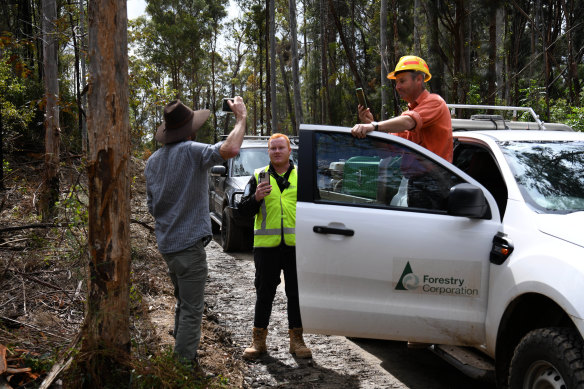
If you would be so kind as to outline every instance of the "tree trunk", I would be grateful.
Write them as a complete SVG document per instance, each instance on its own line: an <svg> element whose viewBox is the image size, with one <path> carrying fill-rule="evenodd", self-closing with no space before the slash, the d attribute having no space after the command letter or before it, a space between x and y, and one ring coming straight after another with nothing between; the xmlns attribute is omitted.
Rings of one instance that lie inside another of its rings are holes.
<svg viewBox="0 0 584 389"><path fill-rule="evenodd" d="M215 54L217 35L217 24L213 24L213 30L214 34L212 40L211 65L212 92L212 102L211 107L213 115L213 139L214 143L218 143L217 126L217 102L216 98L215 75Z"/></svg>
<svg viewBox="0 0 584 389"><path fill-rule="evenodd" d="M343 31L341 23L334 6L333 0L328 0L329 5L331 13L341 40L347 59L349 67L352 72L355 79L356 85L360 86L366 93L367 89L367 85L362 80L354 59L352 51Z"/></svg>
<svg viewBox="0 0 584 389"><path fill-rule="evenodd" d="M381 0L380 19L380 64L381 96L380 120L384 120L387 118L386 113L388 84L387 73L388 75L387 64L388 59L387 56L387 0ZM417 31L415 26L413 31Z"/></svg>
<svg viewBox="0 0 584 389"><path fill-rule="evenodd" d="M487 105L495 105L496 98L496 84L497 40L496 29L497 19L497 6L496 1L492 0L489 4L489 40L488 59L487 82L488 86L487 91L487 97L486 101Z"/></svg>
<svg viewBox="0 0 584 389"><path fill-rule="evenodd" d="M325 2L328 0L320 0L320 13L321 17L320 24L320 30L322 43L321 44L321 80L322 80L320 97L321 95L321 124L328 123L329 100L328 87L328 36L327 30L328 24L328 11Z"/></svg>
<svg viewBox="0 0 584 389"><path fill-rule="evenodd" d="M54 215L54 206L59 197L59 187L60 139L58 98L59 94L57 54L58 48L58 36L56 32L57 8L55 0L43 0L42 4L43 8L43 42L45 98L46 102L44 123L45 133L45 167L43 187L40 204L40 211L43 221L48 222Z"/></svg>
<svg viewBox="0 0 584 389"><path fill-rule="evenodd" d="M455 80L453 90L457 97L457 102L462 104L466 103L468 90L468 70L466 64L466 46L467 36L467 17L468 13L464 0L455 0L455 16L453 36L454 38L454 46Z"/></svg>
<svg viewBox="0 0 584 389"><path fill-rule="evenodd" d="M414 0L414 12L413 10L414 18L413 35L415 55L422 56L421 39L420 27L423 23L420 18L421 0Z"/></svg>
<svg viewBox="0 0 584 389"><path fill-rule="evenodd" d="M4 165L3 142L3 126L2 113L2 109L0 105L0 190L4 190L5 189L4 180L4 173L3 169Z"/></svg>
<svg viewBox="0 0 584 389"><path fill-rule="evenodd" d="M563 0L561 2L565 17L568 59L567 74L566 80L569 93L569 104L571 105L580 106L579 98L577 68L574 57L572 25L574 5L572 0L567 1Z"/></svg>
<svg viewBox="0 0 584 389"><path fill-rule="evenodd" d="M444 56L441 55L442 51L439 39L440 39L439 20L437 6L436 2L433 0L427 0L424 2L427 15L428 25L428 53L427 60L432 76L430 83L432 91L440 95L448 101L449 97L445 95L444 82L444 78L441 71L439 71L441 65L446 63Z"/></svg>
<svg viewBox="0 0 584 389"><path fill-rule="evenodd" d="M263 39L265 30L263 27L263 24L260 24L258 31L259 35L258 38L259 42L259 46L258 59L260 68L259 71L259 89L260 97L259 95L260 117L260 135L264 135L264 108L263 95L264 91L263 84L264 71L263 48L265 39Z"/></svg>
<svg viewBox="0 0 584 389"><path fill-rule="evenodd" d="M298 136L299 130L299 125L303 122L302 101L300 92L299 75L299 64L297 44L297 29L296 6L296 0L289 0L289 7L291 39L292 69L292 79L294 98L294 119L295 117L293 134Z"/></svg>
<svg viewBox="0 0 584 389"><path fill-rule="evenodd" d="M276 47L275 24L275 0L269 0L269 30L270 52L270 91L271 109L272 133L279 132L278 125L277 103L276 90Z"/></svg>
<svg viewBox="0 0 584 389"><path fill-rule="evenodd" d="M310 60L308 48L307 35L306 31L303 35L304 45L304 58L303 62L304 68L304 74L308 74L308 72ZM305 26L307 25L306 20L307 0L303 1L303 25ZM310 115L310 105L309 98L306 98L306 109L307 115L311 116Z"/></svg>
<svg viewBox="0 0 584 389"><path fill-rule="evenodd" d="M85 90L86 82L86 63L85 59L86 55L85 40L85 22L84 0L79 0L79 44L82 49L82 52L80 56L81 64L80 63L81 71L81 99L80 116L82 116L82 128L81 132L82 140L82 150L87 154L88 134L87 136L86 96Z"/></svg>
<svg viewBox="0 0 584 389"><path fill-rule="evenodd" d="M398 60L399 56L399 52L398 25L398 12L397 1L393 0L392 3L391 22L393 35L393 39L391 39L391 54L392 60L391 62L394 67ZM400 111L400 106L401 98L394 87L392 91L393 95L393 108L394 116L399 115ZM389 59L387 63L390 63Z"/></svg>
<svg viewBox="0 0 584 389"><path fill-rule="evenodd" d="M237 60L234 66L233 71L231 76L230 89L230 96L233 97L236 95L236 91L235 84L234 80L238 77L242 63L245 58L247 50L241 53L241 47L243 43L241 35L237 39L236 54ZM224 122L223 134L228 134L229 128L229 122L228 118ZM255 82L252 88L255 94ZM254 62L254 76L255 74L255 60ZM246 133L249 131L246 127Z"/></svg>
<svg viewBox="0 0 584 389"><path fill-rule="evenodd" d="M69 15L69 19L73 46L74 56L74 70L75 92L76 100L78 111L78 127L79 133L82 137L83 126L83 122L81 102L81 92L80 69L80 50L76 32L76 28L72 11ZM68 5L72 8L71 0L68 0ZM79 23L82 23L81 19L79 19Z"/></svg>
<svg viewBox="0 0 584 389"><path fill-rule="evenodd" d="M265 135L270 135L272 132L271 109L271 101L273 97L271 93L271 77L270 54L270 42L271 38L270 31L271 33L270 11L271 5L272 0L266 0L266 10L265 17L266 21L265 26L265 50L266 84L265 92L266 94L266 105L265 109L266 121L266 131Z"/></svg>
<svg viewBox="0 0 584 389"><path fill-rule="evenodd" d="M284 86L285 91L285 95L287 107L290 114L292 128L290 132L291 134L295 133L296 126L296 122L291 98L290 97L290 88L285 68L284 57L281 50L284 50L283 43L281 40L277 51L279 59L279 65Z"/></svg>
<svg viewBox="0 0 584 389"><path fill-rule="evenodd" d="M496 40L497 44L495 69L498 88L497 87L496 94L500 100L504 102L507 92L508 82L504 52L507 20L507 14L504 5L499 1L497 1L498 6L496 12L497 13L496 20Z"/></svg>
<svg viewBox="0 0 584 389"><path fill-rule="evenodd" d="M90 63L88 128L90 147L88 158L89 216L89 227L88 242L90 252L88 269L86 315L81 331L82 339L81 349L74 364L80 371L72 377L79 379L70 387L97 388L130 386L130 349L129 312L130 262L130 181L129 176L130 142L128 103L128 73L126 0L94 0L89 3L89 51Z"/></svg>

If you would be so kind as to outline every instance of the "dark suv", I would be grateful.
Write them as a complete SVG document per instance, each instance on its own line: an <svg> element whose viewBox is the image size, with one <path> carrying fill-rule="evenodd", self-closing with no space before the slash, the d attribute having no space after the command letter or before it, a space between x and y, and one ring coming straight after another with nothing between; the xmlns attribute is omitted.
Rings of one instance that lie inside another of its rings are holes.
<svg viewBox="0 0 584 389"><path fill-rule="evenodd" d="M227 161L223 164L212 167L209 177L209 197L210 215L214 232L221 231L221 241L224 251L245 251L252 248L253 236L253 218L243 218L236 212L237 204L241 200L246 185L256 169L270 164L267 150L269 136L246 136L240 149L240 153L234 158ZM295 164L297 163L297 152L298 144L296 138L291 137L292 157Z"/></svg>

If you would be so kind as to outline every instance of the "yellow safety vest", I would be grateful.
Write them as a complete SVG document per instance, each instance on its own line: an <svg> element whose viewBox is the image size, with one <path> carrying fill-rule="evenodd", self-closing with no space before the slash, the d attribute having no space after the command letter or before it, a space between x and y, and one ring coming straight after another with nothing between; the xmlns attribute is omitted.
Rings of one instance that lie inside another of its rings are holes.
<svg viewBox="0 0 584 389"><path fill-rule="evenodd" d="M270 174L270 183L272 187L271 193L264 198L259 211L255 216L254 231L254 247L277 247L281 242L282 232L283 232L285 244L289 246L295 246L295 228L297 193L297 171L295 167L291 172L288 179L290 186L281 192L275 179ZM254 174L257 182L259 182L258 176L260 171L268 171L269 166L255 170Z"/></svg>

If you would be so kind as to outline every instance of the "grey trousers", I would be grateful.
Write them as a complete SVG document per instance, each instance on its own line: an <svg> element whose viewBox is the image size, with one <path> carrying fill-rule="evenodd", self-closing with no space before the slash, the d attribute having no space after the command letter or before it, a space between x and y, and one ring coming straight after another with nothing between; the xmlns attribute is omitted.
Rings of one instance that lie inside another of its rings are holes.
<svg viewBox="0 0 584 389"><path fill-rule="evenodd" d="M201 336L201 325L204 306L204 300L205 284L208 270L204 245L202 240L183 251L162 255L168 266L168 273L174 286L174 294L176 298L174 333L175 341L174 352L184 359L190 361L196 358Z"/></svg>

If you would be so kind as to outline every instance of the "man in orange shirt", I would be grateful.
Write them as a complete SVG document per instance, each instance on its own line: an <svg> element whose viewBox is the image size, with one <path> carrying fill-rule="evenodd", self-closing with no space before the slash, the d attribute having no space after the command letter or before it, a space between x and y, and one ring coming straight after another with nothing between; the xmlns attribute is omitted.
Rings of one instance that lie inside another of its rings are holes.
<svg viewBox="0 0 584 389"><path fill-rule="evenodd" d="M394 71L388 74L387 78L396 80L396 90L402 99L408 103L408 109L399 116L388 119L381 122L375 122L372 114L369 109L359 105L358 107L361 124L356 124L352 129L352 133L355 137L364 138L370 131L378 131L387 132L405 138L418 144L433 152L452 163L453 146L451 116L445 101L439 95L430 93L425 88L425 83L432 78L426 63L422 58L415 56L404 56L399 61Z"/></svg>

